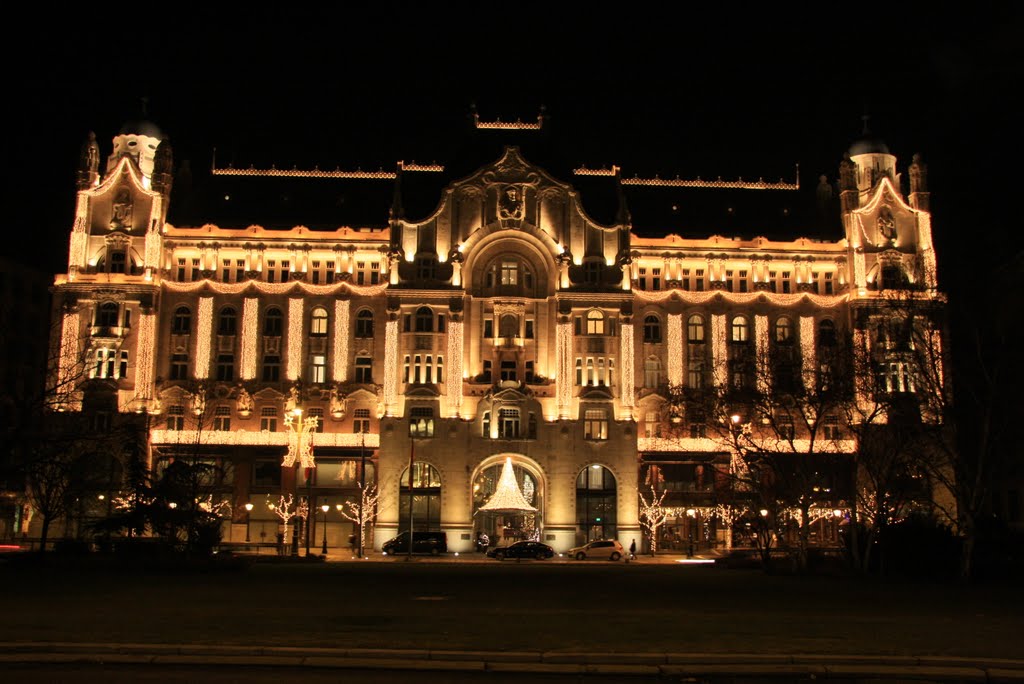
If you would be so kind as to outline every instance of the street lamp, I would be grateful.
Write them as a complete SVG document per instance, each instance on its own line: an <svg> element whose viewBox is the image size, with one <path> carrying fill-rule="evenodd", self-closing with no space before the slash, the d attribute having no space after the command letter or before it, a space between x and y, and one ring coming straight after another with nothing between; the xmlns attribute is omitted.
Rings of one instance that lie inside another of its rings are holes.
<svg viewBox="0 0 1024 684"><path fill-rule="evenodd" d="M313 433L318 424L318 416L302 417L302 409L297 407L284 416L284 422L290 433L287 452L282 463L284 467L296 467L294 490L295 499L298 500L298 467L307 469L307 501L305 545L307 557L309 555L310 541L309 521L312 486L311 469L315 468L315 462L313 456ZM293 556L298 556L298 532L297 528L293 530L292 551Z"/></svg>
<svg viewBox="0 0 1024 684"><path fill-rule="evenodd" d="M244 506L246 512L246 535L245 542L248 543L250 542L250 526L251 512L253 508L253 504L251 502L247 502Z"/></svg>
<svg viewBox="0 0 1024 684"><path fill-rule="evenodd" d="M694 555L694 540L695 532L694 528L695 526L696 510L693 508L688 508L685 513L689 519L688 550L687 557L692 558Z"/></svg>
<svg viewBox="0 0 1024 684"><path fill-rule="evenodd" d="M323 534L322 553L325 557L328 553L327 544L327 514L329 510L330 506L325 502L321 507L323 514L324 529Z"/></svg>

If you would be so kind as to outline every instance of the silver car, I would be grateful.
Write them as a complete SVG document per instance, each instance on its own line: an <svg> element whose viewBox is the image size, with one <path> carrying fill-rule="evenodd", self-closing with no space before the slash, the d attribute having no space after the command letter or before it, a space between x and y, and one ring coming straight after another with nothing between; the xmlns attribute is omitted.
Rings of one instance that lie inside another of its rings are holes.
<svg viewBox="0 0 1024 684"><path fill-rule="evenodd" d="M582 546L570 549L567 553L568 556L577 560L584 560L590 558L604 560L619 561L625 554L623 546L616 540L597 540Z"/></svg>

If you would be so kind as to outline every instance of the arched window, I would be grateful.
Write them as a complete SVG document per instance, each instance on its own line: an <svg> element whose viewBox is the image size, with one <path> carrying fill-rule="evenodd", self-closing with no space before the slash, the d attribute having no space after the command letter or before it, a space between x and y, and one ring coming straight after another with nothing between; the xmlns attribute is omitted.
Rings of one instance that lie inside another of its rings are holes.
<svg viewBox="0 0 1024 684"><path fill-rule="evenodd" d="M328 331L328 315L326 309L321 307L317 307L312 310L311 316L310 333L311 336L326 336Z"/></svg>
<svg viewBox="0 0 1024 684"><path fill-rule="evenodd" d="M118 318L119 308L117 303L113 302L105 302L98 307L96 311L96 321L95 325L101 327L116 327L118 324Z"/></svg>
<svg viewBox="0 0 1024 684"><path fill-rule="evenodd" d="M283 328L283 315L280 309L276 307L270 307L265 313L263 333L266 336L281 336Z"/></svg>
<svg viewBox="0 0 1024 684"><path fill-rule="evenodd" d="M661 326L660 319L654 315L649 315L644 318L643 337L644 343L656 343L661 341Z"/></svg>
<svg viewBox="0 0 1024 684"><path fill-rule="evenodd" d="M836 330L834 322L828 319L824 319L819 323L818 332L818 345L821 347L830 347L835 346L837 341L836 334Z"/></svg>
<svg viewBox="0 0 1024 684"><path fill-rule="evenodd" d="M774 333L774 338L777 343L788 344L793 342L793 321L789 318L784 316L778 318L775 324Z"/></svg>
<svg viewBox="0 0 1024 684"><path fill-rule="evenodd" d="M513 314L503 314L499 320L499 337L506 338L514 338L519 337L519 319L517 315Z"/></svg>
<svg viewBox="0 0 1024 684"><path fill-rule="evenodd" d="M692 344L697 343L697 344L705 342L705 330L703 318L699 315L694 314L688 318L687 327L687 341Z"/></svg>
<svg viewBox="0 0 1024 684"><path fill-rule="evenodd" d="M601 465L593 464L583 469L577 477L576 492L577 544L582 544L590 541L617 538L617 487L615 478L611 471Z"/></svg>
<svg viewBox="0 0 1024 684"><path fill-rule="evenodd" d="M428 307L421 307L416 311L415 318L415 332L432 332L434 327L433 320L433 311Z"/></svg>
<svg viewBox="0 0 1024 684"><path fill-rule="evenodd" d="M178 335L185 334L189 334L191 329L191 312L186 306L180 306L175 310L172 322L172 333Z"/></svg>
<svg viewBox="0 0 1024 684"><path fill-rule="evenodd" d="M409 468L405 469L400 479L399 490L399 527L406 530L409 522L409 505L412 498L413 523L415 531L440 531L441 481L439 472L435 467L427 463L420 461L413 463L411 477Z"/></svg>
<svg viewBox="0 0 1024 684"><path fill-rule="evenodd" d="M228 336L236 335L237 329L237 314L235 309L229 306L222 309L219 314L218 323L217 334Z"/></svg>
<svg viewBox="0 0 1024 684"><path fill-rule="evenodd" d="M356 320L355 337L360 338L372 338L374 335L374 320L372 310L364 309L357 313Z"/></svg>
<svg viewBox="0 0 1024 684"><path fill-rule="evenodd" d="M730 341L736 343L745 343L749 341L749 324L747 318L743 316L736 316L732 319L731 326L731 332Z"/></svg>
<svg viewBox="0 0 1024 684"><path fill-rule="evenodd" d="M587 335L605 335L605 318L602 312L596 310L592 310L587 313L586 321L587 325L586 332Z"/></svg>

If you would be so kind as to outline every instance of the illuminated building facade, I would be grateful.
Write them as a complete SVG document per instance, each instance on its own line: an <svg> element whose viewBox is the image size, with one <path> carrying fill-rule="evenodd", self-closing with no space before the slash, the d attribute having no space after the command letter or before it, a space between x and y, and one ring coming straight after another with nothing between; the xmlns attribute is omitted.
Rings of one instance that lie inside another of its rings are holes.
<svg viewBox="0 0 1024 684"><path fill-rule="evenodd" d="M686 392L783 382L758 373L776 349L786 349L798 383L815 381L825 348L839 337L874 344L862 321L887 289L910 287L921 297L939 301L923 165L910 166L910 194L903 198L895 158L879 145L860 144L842 164L839 190L846 235L838 241L637 236L616 175L618 212L611 223L591 219L573 185L553 177L509 146L499 158L445 188L434 212L408 219L397 189L386 227L340 227L332 231L170 225L166 216L172 197L171 150L155 127L138 125L119 134L102 170L95 140L84 147L67 273L57 276L54 293L61 362L52 370L76 388L61 399L66 410L79 410L100 398L119 411L147 415L154 465L184 454L219 465L222 493L234 510L230 539L242 541L246 501L255 503L250 524L255 540L272 541L278 530L263 501L294 489L332 506L326 522L331 546L343 545L351 527L332 517L334 504L354 498L361 478L380 486L375 547L409 525L410 462L414 528L446 531L450 551L469 551L482 531L494 539L536 536L561 551L591 538L642 539L637 494L652 484L670 492L668 535L691 534L707 542L711 511L732 467L729 449L706 425L710 417L676 399ZM296 408L319 419L314 438L315 471L281 467L282 456L293 437L284 416ZM537 512L477 512L493 495L506 459L511 458L522 495ZM837 415L829 439L838 454L856 448ZM887 380L910 392L908 374L895 365Z"/></svg>

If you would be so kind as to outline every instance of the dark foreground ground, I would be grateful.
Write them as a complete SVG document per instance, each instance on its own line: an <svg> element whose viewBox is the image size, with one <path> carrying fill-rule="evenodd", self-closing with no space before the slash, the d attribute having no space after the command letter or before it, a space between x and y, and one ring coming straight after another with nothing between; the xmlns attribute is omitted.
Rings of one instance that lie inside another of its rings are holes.
<svg viewBox="0 0 1024 684"><path fill-rule="evenodd" d="M0 563L3 617L0 621L0 642L64 642L361 648L652 653L930 655L999 658L1024 658L1024 589L1020 586L972 586L830 577L767 576L761 573L704 566L548 562L482 563L404 562L390 559L384 562L308 564L256 564L243 569L191 570L128 569L83 565L45 567Z"/></svg>

